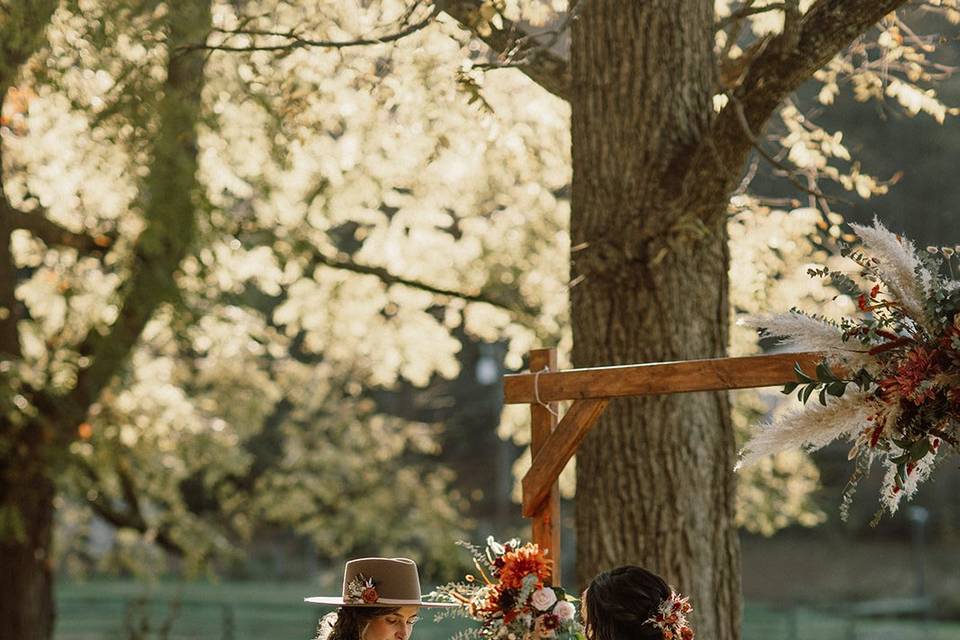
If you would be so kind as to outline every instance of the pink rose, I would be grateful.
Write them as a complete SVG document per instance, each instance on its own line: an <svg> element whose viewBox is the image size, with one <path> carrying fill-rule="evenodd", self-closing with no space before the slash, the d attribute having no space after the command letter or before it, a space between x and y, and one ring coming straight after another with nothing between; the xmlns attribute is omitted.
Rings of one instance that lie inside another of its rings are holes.
<svg viewBox="0 0 960 640"><path fill-rule="evenodd" d="M533 593L531 599L531 603L538 611L548 611L553 605L557 603L557 597L555 592L550 588L543 588Z"/></svg>
<svg viewBox="0 0 960 640"><path fill-rule="evenodd" d="M576 608L571 602L565 601L557 602L553 612L561 622L568 622L573 620L576 614Z"/></svg>

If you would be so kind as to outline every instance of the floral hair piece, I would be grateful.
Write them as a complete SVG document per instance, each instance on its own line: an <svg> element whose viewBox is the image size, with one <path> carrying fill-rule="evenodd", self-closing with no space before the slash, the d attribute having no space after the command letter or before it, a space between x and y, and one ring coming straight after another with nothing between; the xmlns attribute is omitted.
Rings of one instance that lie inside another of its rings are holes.
<svg viewBox="0 0 960 640"><path fill-rule="evenodd" d="M687 620L686 616L694 610L688 598L672 590L670 596L660 604L655 615L645 621L661 631L664 640L694 640L694 633Z"/></svg>
<svg viewBox="0 0 960 640"><path fill-rule="evenodd" d="M365 604L369 605L374 604L379 600L379 594L375 587L375 583L372 578L367 578L362 574L358 574L348 583L344 600L350 604Z"/></svg>

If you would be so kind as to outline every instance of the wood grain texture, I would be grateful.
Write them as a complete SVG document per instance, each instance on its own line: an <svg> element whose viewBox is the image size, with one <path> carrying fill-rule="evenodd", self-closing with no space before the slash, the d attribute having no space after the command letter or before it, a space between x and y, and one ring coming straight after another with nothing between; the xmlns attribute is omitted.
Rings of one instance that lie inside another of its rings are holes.
<svg viewBox="0 0 960 640"><path fill-rule="evenodd" d="M610 401L606 398L577 400L565 414L554 431L539 448L530 468L522 480L523 498L523 516L529 517L538 512L549 495L554 484L584 438Z"/></svg>
<svg viewBox="0 0 960 640"><path fill-rule="evenodd" d="M528 515L532 520L532 540L546 550L552 561L556 577L554 584L559 583L560 551L560 503L559 482L555 479L549 487L546 497L542 502L539 509ZM535 459L557 426L556 413L559 407L554 402L548 407L534 402L531 406L531 458ZM530 351L529 364L532 371L539 371L545 368L557 370L557 350L552 348Z"/></svg>
<svg viewBox="0 0 960 640"><path fill-rule="evenodd" d="M577 369L545 373L537 377L532 373L512 374L504 377L504 395L506 404L530 403L535 401L535 382L541 399L546 402L595 398L609 398L751 388L782 385L797 380L793 368L799 363L805 372L812 373L823 354L804 352L731 358L722 358Z"/></svg>

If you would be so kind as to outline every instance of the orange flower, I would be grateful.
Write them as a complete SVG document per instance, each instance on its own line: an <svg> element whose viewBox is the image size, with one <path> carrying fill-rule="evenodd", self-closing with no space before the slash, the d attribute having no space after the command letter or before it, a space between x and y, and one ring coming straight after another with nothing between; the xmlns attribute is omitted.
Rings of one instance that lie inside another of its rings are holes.
<svg viewBox="0 0 960 640"><path fill-rule="evenodd" d="M521 588L523 578L532 574L537 575L537 588L541 588L549 577L550 561L546 559L545 555L538 545L530 543L502 555L503 566L500 572L500 582L503 587L517 589Z"/></svg>

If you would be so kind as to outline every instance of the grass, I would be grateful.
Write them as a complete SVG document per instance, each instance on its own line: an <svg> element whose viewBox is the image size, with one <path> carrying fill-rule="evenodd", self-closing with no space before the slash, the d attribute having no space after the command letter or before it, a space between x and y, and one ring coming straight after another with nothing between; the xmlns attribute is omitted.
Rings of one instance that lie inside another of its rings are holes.
<svg viewBox="0 0 960 640"><path fill-rule="evenodd" d="M55 640L274 640L307 640L312 638L318 617L329 609L303 603L303 596L330 591L311 583L226 582L222 583L168 583L146 584L124 580L97 580L83 583L63 583L57 588L58 619ZM960 623L925 623L919 621L860 619L825 613L808 608L783 609L751 604L746 607L743 640L955 640L960 637ZM416 629L415 640L447 640L467 623L461 620L446 620L436 624L429 613ZM165 621L171 622L167 636L158 632Z"/></svg>

